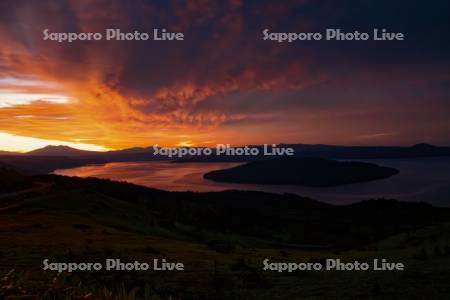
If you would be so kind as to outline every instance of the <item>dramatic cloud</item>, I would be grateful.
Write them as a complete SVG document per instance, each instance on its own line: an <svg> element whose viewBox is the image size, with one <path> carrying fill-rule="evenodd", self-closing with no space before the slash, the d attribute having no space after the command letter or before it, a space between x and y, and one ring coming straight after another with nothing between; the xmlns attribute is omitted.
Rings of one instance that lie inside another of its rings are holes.
<svg viewBox="0 0 450 300"><path fill-rule="evenodd" d="M153 144L174 145L181 143L207 144L213 142L235 143L286 142L363 144L410 143L425 141L439 143L450 143L449 99L450 91L448 20L450 4L441 0L428 5L421 1L396 2L388 1L293 1L212 1L206 0L184 1L2 1L0 7L0 132L21 136L118 148ZM351 42L319 41L280 43L262 40L262 30L268 28L275 32L291 32L322 31L326 28L340 28L345 31L371 31L376 27L406 33L404 42L355 41ZM154 27L184 32L186 41L77 41L70 43L44 41L42 31L47 28L52 32L103 32L107 28L118 28L124 32L152 32Z"/></svg>

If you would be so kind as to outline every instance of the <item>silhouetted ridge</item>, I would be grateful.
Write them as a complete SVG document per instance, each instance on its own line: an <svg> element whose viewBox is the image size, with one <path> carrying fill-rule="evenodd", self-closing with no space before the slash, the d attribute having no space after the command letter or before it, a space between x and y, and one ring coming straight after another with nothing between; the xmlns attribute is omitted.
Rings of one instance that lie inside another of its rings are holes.
<svg viewBox="0 0 450 300"><path fill-rule="evenodd" d="M62 145L54 146L50 145L43 148L31 151L26 153L26 155L35 156L64 156L68 157L77 156L88 156L101 155L101 153L102 152L81 150Z"/></svg>

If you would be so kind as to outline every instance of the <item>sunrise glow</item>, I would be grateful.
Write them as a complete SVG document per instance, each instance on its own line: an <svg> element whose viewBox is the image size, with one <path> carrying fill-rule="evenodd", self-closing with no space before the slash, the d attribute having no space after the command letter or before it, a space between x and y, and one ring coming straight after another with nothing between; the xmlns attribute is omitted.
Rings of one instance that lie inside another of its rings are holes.
<svg viewBox="0 0 450 300"><path fill-rule="evenodd" d="M322 19L339 24L339 5L327 11L320 19L302 20L297 23L288 14L307 9L308 1L275 2L245 14L245 5L240 1L225 1L221 6L200 2L178 5L175 13L169 5L105 3L87 1L75 2L70 5L43 3L41 8L37 1L29 4L27 9L13 9L1 20L0 33L0 133L0 150L26 151L47 144L66 144L85 149L120 149L157 144L167 146L201 146L210 141L235 145L263 143L320 143L350 145L410 145L421 142L450 144L450 124L447 86L449 79L446 63L437 58L446 52L445 44L437 54L417 37L395 42L365 42L356 47L350 42L295 42L287 44L263 40L262 28L270 25L282 27L285 32L298 31L303 21L313 30L324 28ZM124 32L138 30L151 33L156 26L164 25L168 32L183 32L185 39L176 41L113 41L101 40L62 42L43 38L43 31L62 32L68 28L76 28L81 32L104 32L113 23ZM20 24L25 30L5 30ZM273 20L274 24L266 24L260 20ZM414 53L422 53L421 57L414 57ZM61 18L68 13L72 18Z"/></svg>
<svg viewBox="0 0 450 300"><path fill-rule="evenodd" d="M15 152L26 152L45 147L49 145L58 146L68 146L76 149L92 151L106 151L110 149L100 146L81 143L75 142L66 142L53 140L41 139L29 137L17 136L6 133L0 132L0 139L2 142L2 150L6 151Z"/></svg>

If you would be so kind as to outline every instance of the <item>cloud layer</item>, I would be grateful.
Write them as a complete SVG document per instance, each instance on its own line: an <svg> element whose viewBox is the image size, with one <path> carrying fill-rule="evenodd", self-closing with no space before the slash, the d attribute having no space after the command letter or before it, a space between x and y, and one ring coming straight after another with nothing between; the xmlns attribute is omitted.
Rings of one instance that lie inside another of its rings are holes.
<svg viewBox="0 0 450 300"><path fill-rule="evenodd" d="M450 144L449 98L450 94L449 52L449 4L441 0L428 5L420 1L397 2L387 1L348 1L344 4L333 1L210 1L206 0L184 1L3 1L0 6L0 132L30 137L100 145L110 148L120 148L153 144L173 145L185 141L201 144L214 142L239 144L273 142L335 143L344 144L405 144L423 141ZM276 32L322 31L327 27L370 32L375 27L404 32L408 39L403 42L314 42L278 43L262 40L262 30L268 28ZM42 32L46 27L52 32L104 32L105 28L119 28L123 31L151 32L155 27L185 33L185 41L156 42L152 41L83 41L64 43L42 40Z"/></svg>

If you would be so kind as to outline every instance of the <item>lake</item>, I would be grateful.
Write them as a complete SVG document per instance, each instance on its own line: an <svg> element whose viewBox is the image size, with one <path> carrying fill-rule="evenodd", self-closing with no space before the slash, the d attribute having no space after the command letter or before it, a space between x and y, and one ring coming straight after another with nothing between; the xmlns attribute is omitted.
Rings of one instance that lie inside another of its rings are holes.
<svg viewBox="0 0 450 300"><path fill-rule="evenodd" d="M438 206L450 207L450 158L386 159L370 159L358 160L398 169L400 173L390 178L368 182L351 184L334 187L318 188L294 186L263 185L249 184L219 183L203 179L203 174L210 171L233 167L240 163L173 163L168 161L146 162L118 162L99 165L92 165L60 170L55 170L55 174L70 176L105 178L120 181L124 181L149 187L173 191L196 191L200 192L230 190L230 189L263 191L277 193L292 193L312 198L321 201L336 204L346 204L374 198L391 198L406 201L422 201Z"/></svg>

